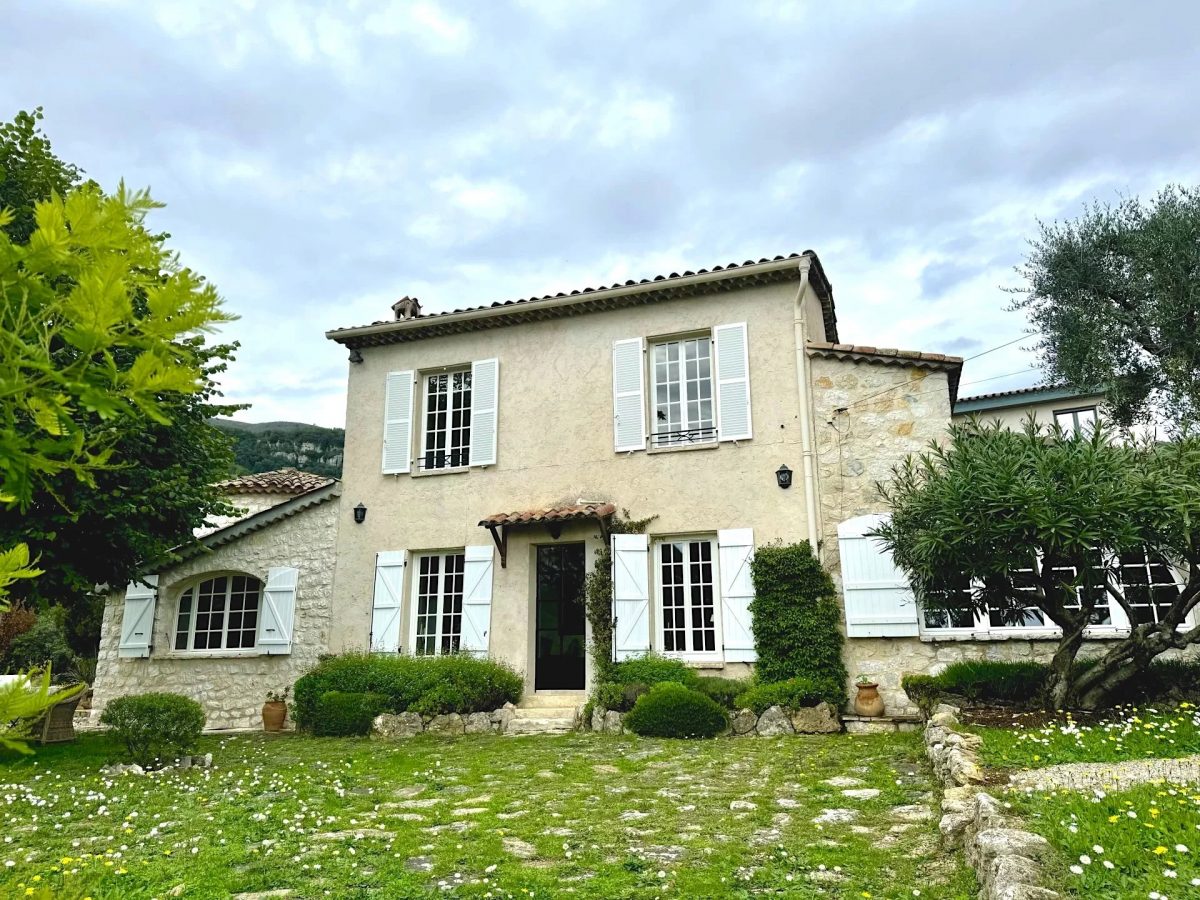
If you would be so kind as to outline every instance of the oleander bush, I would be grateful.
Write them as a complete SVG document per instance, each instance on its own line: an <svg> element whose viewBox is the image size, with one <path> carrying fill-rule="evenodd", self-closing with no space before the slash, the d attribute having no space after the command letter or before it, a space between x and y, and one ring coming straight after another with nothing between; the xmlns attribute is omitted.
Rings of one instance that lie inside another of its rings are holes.
<svg viewBox="0 0 1200 900"><path fill-rule="evenodd" d="M843 660L843 635L841 629L841 607L834 584L807 542L787 545L776 543L757 548L751 566L755 595L750 605L756 650L755 681L768 685L803 676L821 685L835 686L827 699L839 707L846 702L846 672Z"/></svg>
<svg viewBox="0 0 1200 900"><path fill-rule="evenodd" d="M772 706L779 706L789 709L797 709L814 706L822 702L827 702L836 707L844 702L845 690L843 683L826 678L815 678L798 676L784 681L767 684L754 684L735 698L734 702L737 709L749 708L759 715Z"/></svg>
<svg viewBox="0 0 1200 900"><path fill-rule="evenodd" d="M360 736L369 734L375 717L386 710L388 698L381 694L369 692L351 692L334 690L323 693L317 701L316 717L312 727L313 734L319 736Z"/></svg>
<svg viewBox="0 0 1200 900"><path fill-rule="evenodd" d="M109 732L124 746L130 761L145 767L189 753L193 750L206 722L204 710L198 702L179 694L159 692L119 697L109 702L102 713L100 721L109 728Z"/></svg>
<svg viewBox="0 0 1200 900"><path fill-rule="evenodd" d="M637 700L632 709L624 716L624 726L632 732L644 736L679 738L705 738L717 736L728 727L729 718L725 710L708 696L675 682L663 682L653 686Z"/></svg>
<svg viewBox="0 0 1200 900"><path fill-rule="evenodd" d="M424 716L489 711L520 700L524 683L521 676L504 664L463 654L424 657L349 653L323 657L316 667L296 681L292 714L299 728L315 731L320 698L328 691L381 694L387 700L382 712L416 712Z"/></svg>
<svg viewBox="0 0 1200 900"><path fill-rule="evenodd" d="M697 681L695 689L708 696L726 709L735 709L737 698L752 687L752 679L738 679L710 676L700 676Z"/></svg>

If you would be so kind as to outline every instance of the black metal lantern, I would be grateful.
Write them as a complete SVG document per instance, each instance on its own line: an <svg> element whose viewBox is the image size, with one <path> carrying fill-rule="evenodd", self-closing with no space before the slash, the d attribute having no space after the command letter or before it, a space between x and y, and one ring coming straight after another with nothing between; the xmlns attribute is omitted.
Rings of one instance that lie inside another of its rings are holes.
<svg viewBox="0 0 1200 900"><path fill-rule="evenodd" d="M779 467L775 473L779 487L783 489L789 489L792 483L792 471L784 464Z"/></svg>
<svg viewBox="0 0 1200 900"><path fill-rule="evenodd" d="M367 508L361 502L354 507L353 512L354 520L356 524L362 524L366 518Z"/></svg>

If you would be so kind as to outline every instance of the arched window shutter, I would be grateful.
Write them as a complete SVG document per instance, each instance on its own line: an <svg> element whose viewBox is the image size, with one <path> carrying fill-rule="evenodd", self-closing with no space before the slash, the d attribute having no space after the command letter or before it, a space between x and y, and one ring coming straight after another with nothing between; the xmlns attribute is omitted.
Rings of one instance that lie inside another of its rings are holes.
<svg viewBox="0 0 1200 900"><path fill-rule="evenodd" d="M263 591L258 626L257 642L259 650L268 655L291 654L294 627L296 591L298 582L298 569L293 567L274 567L269 569L266 584Z"/></svg>
<svg viewBox="0 0 1200 900"><path fill-rule="evenodd" d="M853 518L838 524L838 537L848 637L893 637L918 635L918 607L908 581L903 572L896 567L888 550L876 539L866 535L889 518L886 514L873 514Z"/></svg>

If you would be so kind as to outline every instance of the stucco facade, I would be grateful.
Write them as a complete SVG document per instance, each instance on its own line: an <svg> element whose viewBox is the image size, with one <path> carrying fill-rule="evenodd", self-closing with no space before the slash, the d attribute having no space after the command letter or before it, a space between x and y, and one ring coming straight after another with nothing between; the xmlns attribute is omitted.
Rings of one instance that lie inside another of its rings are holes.
<svg viewBox="0 0 1200 900"><path fill-rule="evenodd" d="M121 658L117 650L121 639L124 591L114 592L106 600L93 700L93 716L98 717L107 703L117 696L167 690L194 698L206 708L208 729L261 728L261 708L268 690L281 691L316 664L319 654L327 652L333 614L332 580L339 502L335 493L323 500L158 573L158 595L154 610L152 646L148 658ZM266 583L269 568L284 566L298 568L291 652L266 656L261 649L214 651L175 651L173 647L180 595L201 580L220 574L250 575ZM233 497L239 506L256 506L261 513L270 510L255 498ZM284 496L282 502L295 501L292 496Z"/></svg>
<svg viewBox="0 0 1200 900"><path fill-rule="evenodd" d="M807 534L804 485L781 491L774 472L782 464L801 470L795 317L796 285L787 283L678 299L579 316L361 349L362 361L349 367L343 503L335 582L340 610L333 627L333 649L364 648L370 635L376 553L383 551L425 551L491 544L491 536L477 524L489 514L590 500L609 500L633 519L652 517L650 537L717 533L719 529L752 528L755 543L802 540ZM624 453L614 452L612 355L614 341L706 332L731 321L747 323L753 438L746 441ZM494 466L445 473L381 475L385 378L400 369L426 373L484 358L500 360L497 460ZM532 690L532 605L534 547L555 541L544 528L510 531L506 568L495 563L489 653L525 673ZM595 523L566 525L556 542L584 541L589 566L601 539ZM412 571L405 576L401 647L411 647ZM369 508L363 524L353 523L352 507L361 501ZM652 603L652 633L658 632Z"/></svg>
<svg viewBox="0 0 1200 900"><path fill-rule="evenodd" d="M1083 409L1095 409L1101 422L1106 418L1104 394L1088 393L1080 394L1064 388L1044 387L970 397L960 398L954 407L954 421L965 421L973 416L988 424L998 420L1004 427L1014 430L1021 430L1028 419L1033 418L1039 425L1052 425L1056 422L1055 413Z"/></svg>

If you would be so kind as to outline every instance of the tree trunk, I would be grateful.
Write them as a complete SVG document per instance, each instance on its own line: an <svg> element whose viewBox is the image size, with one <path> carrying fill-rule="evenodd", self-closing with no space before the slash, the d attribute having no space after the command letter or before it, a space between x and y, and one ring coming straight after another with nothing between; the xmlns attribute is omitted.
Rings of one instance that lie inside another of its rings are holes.
<svg viewBox="0 0 1200 900"><path fill-rule="evenodd" d="M1076 677L1071 690L1076 702L1082 709L1095 709L1105 705L1113 692L1145 670L1155 657L1169 647L1164 635L1156 631L1145 632L1135 628L1131 634Z"/></svg>
<svg viewBox="0 0 1200 900"><path fill-rule="evenodd" d="M1069 634L1064 631L1064 636L1060 641L1050 665L1050 675L1048 681L1049 701L1053 709L1064 709L1071 705L1074 695L1074 686L1070 675L1078 652L1083 642L1083 627L1079 626L1071 630Z"/></svg>

